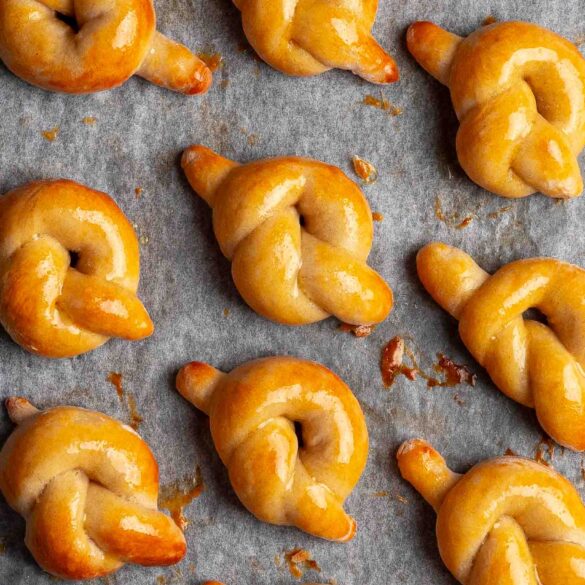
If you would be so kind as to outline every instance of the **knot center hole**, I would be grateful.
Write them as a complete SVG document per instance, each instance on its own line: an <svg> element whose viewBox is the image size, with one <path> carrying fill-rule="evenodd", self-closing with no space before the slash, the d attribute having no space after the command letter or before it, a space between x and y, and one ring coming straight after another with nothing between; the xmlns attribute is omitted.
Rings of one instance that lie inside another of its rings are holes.
<svg viewBox="0 0 585 585"><path fill-rule="evenodd" d="M70 259L70 266L71 268L76 269L78 264L79 264L80 256L79 252L73 251L69 251Z"/></svg>
<svg viewBox="0 0 585 585"><path fill-rule="evenodd" d="M304 446L304 442L302 432L302 426L300 422L296 421L294 421L294 430L297 437L298 445L299 449L302 449Z"/></svg>
<svg viewBox="0 0 585 585"><path fill-rule="evenodd" d="M68 15L58 12L55 13L57 19L63 22L67 25L72 29L74 33L79 33L80 27L75 17L76 16Z"/></svg>

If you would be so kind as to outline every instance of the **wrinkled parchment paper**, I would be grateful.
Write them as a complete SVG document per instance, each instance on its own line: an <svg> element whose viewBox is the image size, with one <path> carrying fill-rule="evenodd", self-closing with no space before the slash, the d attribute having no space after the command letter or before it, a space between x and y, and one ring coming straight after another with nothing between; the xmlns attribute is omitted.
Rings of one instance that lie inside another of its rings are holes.
<svg viewBox="0 0 585 585"><path fill-rule="evenodd" d="M541 196L513 202L489 194L474 186L459 169L453 149L457 123L446 91L415 64L405 49L405 28L413 20L432 19L461 34L469 33L488 17L537 21L575 41L585 35L583 0L531 0L381 1L375 34L401 65L402 82L382 89L339 70L309 79L287 78L254 58L245 41L238 12L228 0L157 0L158 28L197 51L222 54L224 61L207 96L189 98L166 91L135 78L113 91L82 97L52 94L29 86L0 67L0 192L37 178L68 177L111 194L134 223L142 243L142 273L140 293L157 327L154 336L142 343L115 341L76 359L53 361L31 356L0 333L0 398L20 393L41 407L68 403L96 409L128 422L134 409L144 420L138 429L159 460L162 485L187 484L199 465L206 489L186 510L188 555L176 568L126 567L102 582L111 585L193 585L215 577L230 585L295 583L282 554L298 547L309 550L322 572L306 571L301 580L356 585L455 583L440 561L434 536L435 513L398 475L393 454L402 440L419 435L434 443L457 471L509 449L532 458L542 435L533 413L503 396L465 350L457 335L456 323L430 299L417 280L414 263L415 251L434 238L465 248L489 271L517 258L548 254L585 266L585 199L563 204ZM307 155L337 165L355 179L350 160L356 154L372 162L380 172L378 182L363 188L373 210L385 215L377 229L371 263L393 286L397 304L389 319L368 338L360 339L339 331L334 320L292 330L256 316L239 298L212 232L210 209L192 193L177 163L184 146L202 142L227 156L243 161L283 154ZM207 418L184 401L174 389L174 375L183 363L198 358L227 370L254 357L288 353L321 362L339 374L360 398L372 440L367 468L346 506L358 521L357 537L347 545L317 540L292 528L281 528L259 523L238 503L211 442ZM479 374L476 387L428 389L424 380L398 379L390 391L383 387L378 368L381 347L394 335L403 335L428 370L440 351ZM55 583L40 571L23 545L24 521L0 500L0 583L14 585ZM553 464L585 494L581 456L557 448ZM399 117L361 103L366 95L387 99L403 110ZM121 401L107 376L120 371L125 394ZM0 418L0 440L4 440L12 428L3 409ZM41 132L59 128L55 141L48 141ZM446 221L439 221L435 210L439 200Z"/></svg>

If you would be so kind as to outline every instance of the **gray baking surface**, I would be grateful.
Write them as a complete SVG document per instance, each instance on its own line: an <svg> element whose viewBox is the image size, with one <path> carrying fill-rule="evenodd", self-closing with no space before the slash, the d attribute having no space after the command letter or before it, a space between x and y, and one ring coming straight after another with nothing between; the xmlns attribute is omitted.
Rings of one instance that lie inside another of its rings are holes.
<svg viewBox="0 0 585 585"><path fill-rule="evenodd" d="M70 403L98 410L127 422L130 413L106 378L111 371L122 372L124 387L144 419L139 430L158 458L163 486L192 475L200 465L206 491L186 509L188 554L176 568L144 568L128 565L102 582L112 585L198 584L205 579L219 579L230 585L295 583L285 563L278 567L274 557L298 546L310 550L322 573L307 571L301 581L352 585L456 583L439 560L434 534L435 513L398 475L394 455L402 440L420 435L435 444L455 470L466 470L477 461L512 450L532 458L542 435L533 412L509 400L497 390L459 341L456 323L430 299L417 280L414 263L416 250L435 238L468 250L488 271L517 258L549 254L584 266L585 199L561 204L540 195L513 202L489 194L472 184L458 167L453 147L457 125L447 91L418 67L405 49L405 29L411 21L432 19L463 35L472 31L487 18L532 20L575 40L585 35L583 0L533 0L381 1L374 33L401 65L402 82L386 88L370 85L347 72L334 71L309 79L289 78L273 70L242 49L245 40L237 11L229 0L157 0L158 29L198 51L219 52L225 60L207 96L186 98L134 78L117 90L81 97L53 94L30 87L0 67L0 192L38 178L68 177L111 194L137 228L142 245L140 294L157 327L153 337L142 343L113 340L100 349L74 359L53 361L29 355L0 332L0 398L20 393L41 407ZM363 188L372 208L385 216L376 226L371 263L392 285L397 303L390 317L365 340L339 331L333 319L297 329L276 325L254 314L239 298L212 232L210 209L192 193L178 165L181 150L191 143L202 143L242 162L285 153L308 156L337 165L355 179L350 160L355 153L377 165L379 181ZM174 389L174 376L181 365L197 358L227 370L254 357L289 354L322 362L342 377L356 393L366 415L371 442L368 466L346 506L358 522L357 537L347 545L322 541L290 528L261 524L238 503L213 447L206 418L180 397ZM425 382L399 378L391 390L383 388L378 368L381 347L393 336L404 335L428 368L440 351L478 373L477 387L427 389ZM0 499L0 584L54 584L36 565L23 544L24 521ZM557 449L554 465L585 494L581 455ZM475 215L465 230L438 220L433 206L438 195L446 214ZM366 95L383 96L404 110L396 117L361 103ZM1 409L0 440L5 438L13 427ZM46 141L41 131L61 128L55 142ZM88 115L97 118L93 126L81 122ZM489 215L510 204L511 208L494 218Z"/></svg>

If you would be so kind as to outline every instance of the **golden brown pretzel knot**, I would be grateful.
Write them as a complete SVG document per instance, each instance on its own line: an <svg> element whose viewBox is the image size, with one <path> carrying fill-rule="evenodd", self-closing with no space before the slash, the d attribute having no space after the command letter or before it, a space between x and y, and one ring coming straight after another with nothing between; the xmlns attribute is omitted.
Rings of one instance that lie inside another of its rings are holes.
<svg viewBox="0 0 585 585"><path fill-rule="evenodd" d="M333 68L346 69L373 83L391 83L397 81L399 77L397 65L372 36L371 31L375 21L378 4L378 0L272 0L268 3L264 0L233 0L242 13L244 31L250 43L263 60L273 67L289 75L308 76L319 74Z"/></svg>
<svg viewBox="0 0 585 585"><path fill-rule="evenodd" d="M359 325L369 325L383 321L392 308L392 292L381 276L369 267L366 261L372 246L373 226L371 211L360 189L337 168L317 161L296 157L287 157L268 159L242 165L224 158L202 146L192 146L183 153L182 166L193 189L212 207L214 231L224 255L232 261L232 274L237 288L244 299L255 311L272 320L291 325L312 323L334 315L343 322Z"/></svg>
<svg viewBox="0 0 585 585"><path fill-rule="evenodd" d="M544 430L560 444L579 451L585 449L585 305L585 271L579 267L550 258L535 258L510 263L491 276L483 270L464 251L439 243L432 243L422 248L417 257L417 270L422 283L437 303L459 320L459 332L467 348L488 372L495 383L507 396L526 406L533 407ZM523 313L531 308L539 309L548 319L548 325L523 317Z"/></svg>
<svg viewBox="0 0 585 585"><path fill-rule="evenodd" d="M85 579L101 576L116 570L126 562L150 566L175 564L184 556L186 548L184 536L173 520L157 510L158 486L158 466L146 443L129 427L101 413L68 406L39 411L23 398L11 398L6 402L9 414L17 426L0 451L0 488L9 505L26 519L26 544L38 564L49 573L66 579Z"/></svg>
<svg viewBox="0 0 585 585"><path fill-rule="evenodd" d="M347 541L355 535L356 523L343 509L343 503L358 481L366 463L368 448L368 437L364 417L358 402L349 389L335 374L319 364L289 357L274 357L248 362L226 375L205 363L193 362L182 368L177 377L177 387L182 396L209 416L212 436L219 455L228 470L232 485L243 505L260 520L279 525L291 525L318 537L339 541ZM301 425L302 445L297 439L294 423Z"/></svg>
<svg viewBox="0 0 585 585"><path fill-rule="evenodd" d="M0 321L12 338L27 350L48 357L68 357L92 350L114 336L134 340L149 336L153 330L153 325L144 307L136 295L139 277L139 246L134 230L114 201L107 195L68 180L53 180L29 183L0 197ZM77 263L73 266L71 252L78 255Z"/></svg>
<svg viewBox="0 0 585 585"><path fill-rule="evenodd" d="M211 73L207 66L186 47L169 39L155 30L155 11L151 0L1 0L0 5L0 58L14 74L32 84L48 90L79 94L99 91L117 87L136 74L158 85L187 94L194 94L206 91L211 82ZM71 25L65 19L73 21Z"/></svg>
<svg viewBox="0 0 585 585"><path fill-rule="evenodd" d="M585 551L585 509L577 491L568 480L553 470L533 461L517 457L501 457L481 462L464 475L457 474L448 469L444 460L429 444L419 438L404 443L398 451L398 464L402 475L434 507L438 514L436 530L440 554L446 566L460 583L467 585L582 585L584 581Z"/></svg>
<svg viewBox="0 0 585 585"><path fill-rule="evenodd" d="M585 60L575 45L552 32L533 24L521 22L505 22L483 27L464 39L428 22L417 22L410 27L408 34L408 48L415 58L430 74L449 87L456 112L461 124L457 137L457 153L462 167L473 181L488 190L506 197L524 197L538 191L552 197L566 198L578 196L584 190L577 157L585 145Z"/></svg>

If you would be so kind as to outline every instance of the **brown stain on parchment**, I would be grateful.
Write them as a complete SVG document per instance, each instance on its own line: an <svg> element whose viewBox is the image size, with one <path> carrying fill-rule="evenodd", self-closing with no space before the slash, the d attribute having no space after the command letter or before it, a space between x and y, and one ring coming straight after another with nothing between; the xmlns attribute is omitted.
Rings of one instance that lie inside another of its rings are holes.
<svg viewBox="0 0 585 585"><path fill-rule="evenodd" d="M376 98L375 96L368 94L363 98L362 104L368 106L376 108L381 110L387 113L393 117L400 116L403 112L402 108L398 107L385 97Z"/></svg>
<svg viewBox="0 0 585 585"><path fill-rule="evenodd" d="M428 388L443 387L453 387L464 384L474 387L477 377L466 365L457 364L451 359L441 353L437 353L437 361L433 365L433 370L439 377L428 374L420 365L413 351L406 346L404 339L400 336L394 336L382 349L380 361L380 371L384 385L388 388L392 386L398 376L402 375L411 381L416 380L419 376L426 381ZM405 356L410 360L410 366L404 363ZM457 396L456 401L462 400Z"/></svg>
<svg viewBox="0 0 585 585"><path fill-rule="evenodd" d="M284 559L288 567L290 573L295 579L300 580L306 571L312 571L321 572L321 569L316 561L312 558L312 554L308 550L300 548L296 548L289 551L284 551ZM275 557L275 563L278 567L282 565L282 561L277 562Z"/></svg>
<svg viewBox="0 0 585 585"><path fill-rule="evenodd" d="M444 211L441 198L438 194L434 203L434 213L436 218L450 228L458 229L459 230L464 229L472 223L476 216L473 214L469 214L462 218L459 212L448 213Z"/></svg>
<svg viewBox="0 0 585 585"><path fill-rule="evenodd" d="M213 53L209 52L200 52L197 56L206 64L210 71L215 72L224 65L224 61L222 55L217 52Z"/></svg>
<svg viewBox="0 0 585 585"><path fill-rule="evenodd" d="M184 509L195 499L199 497L204 490L204 483L201 471L197 465L194 476L188 476L180 480L164 486L161 488L160 507L168 511L179 528L184 532L189 523L184 514Z"/></svg>
<svg viewBox="0 0 585 585"><path fill-rule="evenodd" d="M475 221L480 222L487 220L493 221L503 216L514 209L513 205L502 206L494 211L486 213L481 210L481 205L470 211L463 212L455 211L447 211L445 209L441 195L437 195L434 200L433 209L435 218L446 225L450 229L462 230L468 227Z"/></svg>
<svg viewBox="0 0 585 585"><path fill-rule="evenodd" d="M535 461L548 467L552 467L555 457L556 444L550 437L546 436L542 436L542 437L536 446L534 458Z"/></svg>
<svg viewBox="0 0 585 585"><path fill-rule="evenodd" d="M139 414L134 396L123 389L123 377L121 373L112 371L108 374L107 379L114 387L121 403L127 407L129 419L128 423L136 432L143 421L143 417Z"/></svg>

